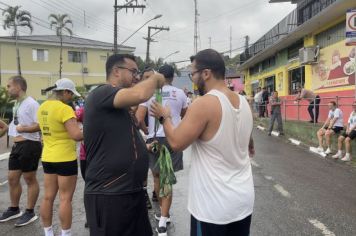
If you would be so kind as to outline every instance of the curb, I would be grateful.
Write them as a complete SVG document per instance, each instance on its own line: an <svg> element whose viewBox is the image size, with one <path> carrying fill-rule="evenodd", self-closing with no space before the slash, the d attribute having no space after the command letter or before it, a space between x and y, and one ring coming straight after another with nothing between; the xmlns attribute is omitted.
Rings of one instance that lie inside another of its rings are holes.
<svg viewBox="0 0 356 236"><path fill-rule="evenodd" d="M323 152L319 152L316 147L310 146L303 143L299 140L292 138L288 138L287 140L292 144L293 144L297 146L302 146L309 150L310 152L322 157L322 158L326 158L327 155ZM256 128L262 131L264 131L267 129L260 125L259 124ZM274 136L279 137L279 132L273 130L271 134Z"/></svg>

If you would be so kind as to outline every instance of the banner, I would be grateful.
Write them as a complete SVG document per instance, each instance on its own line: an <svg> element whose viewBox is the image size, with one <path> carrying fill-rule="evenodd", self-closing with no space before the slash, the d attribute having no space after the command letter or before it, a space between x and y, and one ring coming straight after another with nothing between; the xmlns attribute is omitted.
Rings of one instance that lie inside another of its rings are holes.
<svg viewBox="0 0 356 236"><path fill-rule="evenodd" d="M345 89L351 89L347 87L355 84L355 72L356 68L355 64L356 56L356 49L352 47L346 47L344 40L320 50L320 55L319 62L312 66L312 90L318 90L327 89L337 87L345 87Z"/></svg>

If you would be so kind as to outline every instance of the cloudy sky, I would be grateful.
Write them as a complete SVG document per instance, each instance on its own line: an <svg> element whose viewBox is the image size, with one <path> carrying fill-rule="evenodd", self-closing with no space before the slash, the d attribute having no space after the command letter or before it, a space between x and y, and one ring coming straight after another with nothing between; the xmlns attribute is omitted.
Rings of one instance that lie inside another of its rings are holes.
<svg viewBox="0 0 356 236"><path fill-rule="evenodd" d="M294 9L295 5L288 3L271 4L266 0L198 0L199 18L199 37L198 49L204 49L209 47L209 36L211 40L211 47L221 52L230 50L230 26L232 30L232 46L234 50L232 56L236 55L244 44L244 36L249 35L251 44L281 20L285 16ZM194 52L194 0L138 0L139 4L147 5L144 11L138 10L134 12L122 10L118 13L119 31L119 44L146 22L159 14L163 14L161 18L150 22L148 26L159 26L170 27L169 31L159 32L154 38L157 42L151 44L151 59L163 58L174 52L180 52L167 58L167 62L187 60ZM22 9L30 11L33 17L34 35L43 34L54 34L55 32L49 29L48 15L52 13L68 13L72 19L74 24L73 29L75 36L108 42L113 42L113 10L114 0L12 0L0 0L0 9L6 8L6 5L21 5ZM146 41L142 38L147 36L147 26L145 26L124 44L136 47L135 55L145 58L146 48ZM1 26L0 35L5 36L9 35L9 31L4 31ZM28 34L28 30L23 29L19 34L24 35ZM119 5L125 4L126 0L118 0Z"/></svg>

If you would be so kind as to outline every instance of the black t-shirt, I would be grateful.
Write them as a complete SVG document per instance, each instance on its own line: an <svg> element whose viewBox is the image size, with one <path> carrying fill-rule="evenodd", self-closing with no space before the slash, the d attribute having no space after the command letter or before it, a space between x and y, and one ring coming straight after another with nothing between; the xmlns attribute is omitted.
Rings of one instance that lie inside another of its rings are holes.
<svg viewBox="0 0 356 236"><path fill-rule="evenodd" d="M148 159L146 146L131 117L127 109L120 109L114 108L113 104L114 98L119 88L112 87L111 85L102 85L91 92L85 102L84 133L84 143L86 152L87 166L85 180L85 194L113 194L117 195L137 192L142 190L144 181L148 170Z"/></svg>

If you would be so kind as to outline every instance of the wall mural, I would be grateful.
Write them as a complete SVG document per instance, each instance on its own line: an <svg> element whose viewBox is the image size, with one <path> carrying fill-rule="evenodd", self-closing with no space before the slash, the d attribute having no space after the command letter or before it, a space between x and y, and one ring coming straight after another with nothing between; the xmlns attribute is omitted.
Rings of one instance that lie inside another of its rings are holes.
<svg viewBox="0 0 356 236"><path fill-rule="evenodd" d="M356 56L356 52L355 47L351 47L345 46L345 41L340 42L326 48L321 49L319 63L312 66L312 86L313 90L319 90L337 87L343 87L353 85L355 84L355 72L356 68L355 64Z"/></svg>

